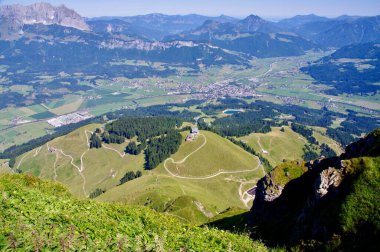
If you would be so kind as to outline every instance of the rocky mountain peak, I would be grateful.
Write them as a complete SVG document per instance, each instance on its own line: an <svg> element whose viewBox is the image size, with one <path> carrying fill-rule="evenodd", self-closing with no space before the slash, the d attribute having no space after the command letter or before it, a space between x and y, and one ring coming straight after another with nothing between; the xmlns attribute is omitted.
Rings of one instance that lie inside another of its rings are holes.
<svg viewBox="0 0 380 252"><path fill-rule="evenodd" d="M82 17L75 11L70 9L63 5L56 7L48 3L36 3L28 6L16 5L8 5L0 6L0 17L2 20L3 24L6 24L8 31L8 35L12 35L12 33L19 33L22 29L23 25L39 24L50 25L55 24L75 28L81 30L89 30L88 26ZM4 37L4 30L2 33L2 37Z"/></svg>
<svg viewBox="0 0 380 252"><path fill-rule="evenodd" d="M267 21L256 15L250 15L238 23L238 25L239 29L243 32L253 32L264 31L266 32L274 30L271 23Z"/></svg>

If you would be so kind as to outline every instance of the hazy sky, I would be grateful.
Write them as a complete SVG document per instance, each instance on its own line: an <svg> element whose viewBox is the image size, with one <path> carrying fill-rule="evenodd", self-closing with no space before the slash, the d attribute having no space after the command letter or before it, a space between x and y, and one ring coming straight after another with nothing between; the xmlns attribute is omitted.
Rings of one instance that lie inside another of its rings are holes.
<svg viewBox="0 0 380 252"><path fill-rule="evenodd" d="M222 14L238 17L243 17L253 13L265 17L287 17L299 14L308 14L312 13L320 15L332 17L344 14L365 16L380 15L380 0L65 0L44 0L55 5L62 4L74 9L82 15L87 17L100 16L122 16L153 13L178 14L186 14L193 13L216 16ZM28 4L42 1L28 0L0 0L1 4Z"/></svg>

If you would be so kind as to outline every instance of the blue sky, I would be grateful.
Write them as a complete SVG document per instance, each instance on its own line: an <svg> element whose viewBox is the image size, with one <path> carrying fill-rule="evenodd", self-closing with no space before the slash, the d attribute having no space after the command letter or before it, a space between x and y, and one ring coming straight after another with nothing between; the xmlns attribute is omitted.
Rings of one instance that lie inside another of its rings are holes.
<svg viewBox="0 0 380 252"><path fill-rule="evenodd" d="M184 14L195 13L216 16L222 14L238 17L243 17L253 13L265 17L279 18L293 16L299 14L308 14L312 13L324 16L334 17L344 14L365 16L380 15L380 0L65 0L44 0L55 5L62 4L74 9L82 15L87 17L100 16L122 16L153 13L178 14ZM28 0L0 0L1 4L28 4L42 1Z"/></svg>

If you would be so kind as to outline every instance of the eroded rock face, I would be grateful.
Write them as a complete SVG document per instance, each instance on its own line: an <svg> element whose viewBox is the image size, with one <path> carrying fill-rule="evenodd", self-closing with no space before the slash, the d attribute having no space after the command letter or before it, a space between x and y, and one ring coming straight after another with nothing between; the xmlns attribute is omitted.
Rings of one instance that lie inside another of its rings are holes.
<svg viewBox="0 0 380 252"><path fill-rule="evenodd" d="M323 197L331 190L337 189L340 185L342 183L343 177L342 169L338 169L331 167L327 169L322 171L316 181L316 199L320 199Z"/></svg>
<svg viewBox="0 0 380 252"><path fill-rule="evenodd" d="M256 202L260 202L262 203L267 202L271 202L280 197L282 192L284 188L274 183L271 177L271 174L267 174L265 177L258 182L256 191L255 200Z"/></svg>
<svg viewBox="0 0 380 252"><path fill-rule="evenodd" d="M8 34L1 34L11 36L13 33L22 34L22 29L23 25L29 24L39 24L50 25L55 24L75 28L81 30L89 30L89 27L81 16L73 10L69 9L63 5L55 7L47 3L37 3L29 6L15 5L8 5L0 6L0 18L3 24L7 26L7 29L3 30L3 33L6 31Z"/></svg>

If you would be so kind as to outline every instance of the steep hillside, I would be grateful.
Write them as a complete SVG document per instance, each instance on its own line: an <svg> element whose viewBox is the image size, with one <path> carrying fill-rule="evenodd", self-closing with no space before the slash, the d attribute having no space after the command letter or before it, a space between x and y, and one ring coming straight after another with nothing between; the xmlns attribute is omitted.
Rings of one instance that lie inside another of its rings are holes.
<svg viewBox="0 0 380 252"><path fill-rule="evenodd" d="M322 22L327 21L330 19L328 18L319 16L312 14L308 15L298 15L291 18L284 19L278 22L277 25L284 28L297 28L306 24L317 22Z"/></svg>
<svg viewBox="0 0 380 252"><path fill-rule="evenodd" d="M28 250L32 251L51 250L77 251L81 250L137 251L224 251L228 250L239 251L266 251L265 247L260 243L251 241L247 236L233 234L223 231L187 226L166 215L157 213L145 207L129 207L118 204L108 204L85 200L79 200L70 195L66 188L60 184L51 182L43 181L31 176L17 175L0 175L0 192L2 196L0 200L0 221L1 225L0 234L0 249L5 251L12 250Z"/></svg>
<svg viewBox="0 0 380 252"><path fill-rule="evenodd" d="M97 33L101 33L117 35L125 35L131 38L144 38L150 40L159 40L162 36L162 32L146 27L143 28L138 26L119 19L113 19L109 20L100 20L86 21L92 31Z"/></svg>
<svg viewBox="0 0 380 252"><path fill-rule="evenodd" d="M93 124L78 129L67 135L56 139L17 158L14 168L25 173L29 173L44 179L54 180L65 184L73 194L79 197L88 197L92 194L97 195L99 190L106 192L97 199L105 201L125 202L130 204L150 206L158 211L169 213L176 216L183 221L200 224L207 222L210 218L229 207L235 207L247 210L252 202L252 197L246 193L264 174L262 167L257 158L226 139L210 132L204 131L192 142L185 142L188 131L182 133L183 141L178 151L152 171L145 171L146 165L144 151L137 155L124 154L124 150L130 141L128 140L121 144L107 144L103 142L100 149L89 149L90 134L102 125ZM138 172L142 172L142 177L120 185L121 179L129 172Z"/></svg>
<svg viewBox="0 0 380 252"><path fill-rule="evenodd" d="M341 47L352 44L361 43L376 42L380 42L380 16L376 16L374 17L366 17L350 20L352 19L347 19L339 20L340 22L328 29L315 36L314 40L320 44L327 46L337 47Z"/></svg>
<svg viewBox="0 0 380 252"><path fill-rule="evenodd" d="M272 128L272 131L266 134L260 133L253 133L247 136L242 137L239 139L245 142L254 149L257 153L261 153L270 163L274 167L279 164L283 162L283 160L297 160L301 159L304 153L303 148L308 142L305 138L298 134L294 132L288 127L283 127L284 129L282 132L280 127L275 127L277 128Z"/></svg>
<svg viewBox="0 0 380 252"><path fill-rule="evenodd" d="M357 142L350 145L346 148L346 152L339 157L317 160L309 163L299 162L288 162L280 165L258 182L256 196L251 213L251 225L256 227L256 235L275 244L294 246L301 243L303 246L315 249L349 250L358 251L364 249L368 251L374 251L380 246L378 238L380 231L380 198L379 194L380 186L380 128Z"/></svg>
<svg viewBox="0 0 380 252"><path fill-rule="evenodd" d="M335 89L325 91L331 94L351 93L355 94L376 93L380 88L377 84L380 78L380 43L363 43L344 47L338 50L329 56L323 58L302 69L306 73L313 77L318 82L335 87Z"/></svg>
<svg viewBox="0 0 380 252"><path fill-rule="evenodd" d="M120 17L119 19L126 21L135 25L143 28L154 29L163 32L167 34L172 34L182 32L188 30L194 29L199 26L206 21L209 20L217 21L223 23L229 22L233 22L238 21L234 18L223 15L216 17L211 17L193 14L187 15L167 15L156 13L152 14L126 17Z"/></svg>
<svg viewBox="0 0 380 252"><path fill-rule="evenodd" d="M369 17L343 16L333 19L314 16L312 15L309 16L299 16L281 21L278 25L284 29L295 32L306 38L311 40L324 47L331 47L340 48L352 44L374 42L380 42L380 16Z"/></svg>
<svg viewBox="0 0 380 252"><path fill-rule="evenodd" d="M198 139L191 142L184 142L178 151L156 169L146 175L108 191L101 195L97 200L150 206L160 212L166 212L176 216L180 219L189 222L200 224L207 222L211 218L230 207L245 209L249 208L253 198L247 192L264 174L263 169L257 158L231 142L211 132L201 131Z"/></svg>

